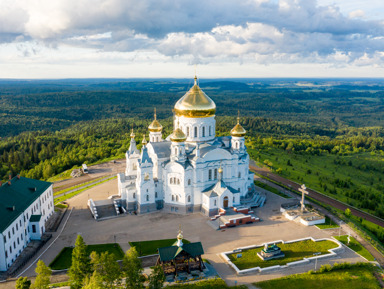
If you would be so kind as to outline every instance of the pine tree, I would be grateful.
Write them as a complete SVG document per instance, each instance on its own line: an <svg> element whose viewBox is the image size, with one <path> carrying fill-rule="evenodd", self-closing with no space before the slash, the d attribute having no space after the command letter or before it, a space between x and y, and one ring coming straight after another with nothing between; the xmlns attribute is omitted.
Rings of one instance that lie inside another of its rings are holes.
<svg viewBox="0 0 384 289"><path fill-rule="evenodd" d="M99 273L96 271L95 270L91 276L91 277L86 276L84 283L86 284L81 288L84 289L104 289L104 286L102 280L101 282L101 277Z"/></svg>
<svg viewBox="0 0 384 289"><path fill-rule="evenodd" d="M125 279L125 288L128 289L140 289L144 288L142 272L143 270L141 266L141 262L139 258L138 253L135 247L131 247L126 253L123 259L123 272Z"/></svg>
<svg viewBox="0 0 384 289"><path fill-rule="evenodd" d="M75 247L72 253L72 263L70 268L68 272L69 280L71 285L71 289L78 289L82 287L86 276L90 275L90 259L86 252L86 245L81 235L78 235L75 243Z"/></svg>
<svg viewBox="0 0 384 289"><path fill-rule="evenodd" d="M162 268L160 267L162 266L155 266L152 271L152 272L149 277L149 289L158 289L163 288L163 284L165 280L165 276Z"/></svg>
<svg viewBox="0 0 384 289"><path fill-rule="evenodd" d="M118 284L122 283L120 281L121 272L119 264L116 261L114 255L107 252L102 252L100 255L95 252L91 252L91 262L93 269L100 277L100 279L104 285L104 288L111 289L115 288Z"/></svg>
<svg viewBox="0 0 384 289"><path fill-rule="evenodd" d="M26 278L28 277L21 277L17 279L15 288L18 289L29 289L31 285L31 281Z"/></svg>
<svg viewBox="0 0 384 289"><path fill-rule="evenodd" d="M43 261L41 260L40 259L37 263L37 265L35 271L37 275L34 283L32 286L33 289L48 289L49 287L50 281L50 277L52 273L51 269L47 267Z"/></svg>

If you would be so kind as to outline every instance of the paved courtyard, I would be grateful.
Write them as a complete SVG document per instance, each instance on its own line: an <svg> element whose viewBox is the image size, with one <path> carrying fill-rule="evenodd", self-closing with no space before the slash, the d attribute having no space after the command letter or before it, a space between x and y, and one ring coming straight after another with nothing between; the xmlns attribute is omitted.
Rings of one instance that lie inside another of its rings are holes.
<svg viewBox="0 0 384 289"><path fill-rule="evenodd" d="M128 241L152 240L156 239L175 238L181 223L184 237L190 241L201 241L205 251L203 258L208 259L215 268L220 276L230 285L248 283L284 276L290 274L304 272L314 268L314 262L304 265L268 273L237 276L231 268L217 255L222 252L233 250L234 248L262 243L277 240L289 240L311 236L315 238L330 237L332 230L320 230L314 227L307 227L284 219L279 211L280 204L288 200L267 192L267 202L264 207L255 210L256 215L261 218L262 222L237 227L219 231L214 229L208 223L210 219L201 214L183 215L166 214L161 211L137 216L131 215L126 215L111 219L97 222L92 217L86 205L88 196L96 200L105 199L110 195L117 193L117 180L115 179L84 192L68 201L73 209L66 226L60 236L50 248L40 258L48 265L64 247L74 245L77 234L81 234L87 244L111 243L115 240L119 243L124 251L129 249ZM363 259L346 248L344 253L335 258L319 261L318 267L324 263L364 261ZM22 275L27 276L34 276L34 265ZM59 229L48 244L54 241L60 232L66 218L65 217ZM0 288L8 288L4 287L0 283Z"/></svg>

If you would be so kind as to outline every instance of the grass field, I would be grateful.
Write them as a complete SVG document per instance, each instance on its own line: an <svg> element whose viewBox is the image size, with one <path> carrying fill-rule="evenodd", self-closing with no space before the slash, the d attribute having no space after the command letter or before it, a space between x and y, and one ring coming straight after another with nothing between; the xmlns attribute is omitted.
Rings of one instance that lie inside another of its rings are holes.
<svg viewBox="0 0 384 289"><path fill-rule="evenodd" d="M339 225L336 223L331 219L327 216L325 218L325 223L323 224L319 224L315 226L319 228L320 229L328 229L339 228Z"/></svg>
<svg viewBox="0 0 384 289"><path fill-rule="evenodd" d="M274 289L278 288L291 289L328 289L332 288L343 289L353 289L357 288L362 289L381 289L373 273L373 269L368 267L364 267L352 266L351 268L343 269L320 273L312 274L308 273L292 275L278 279L260 282L254 284L257 288L266 289Z"/></svg>
<svg viewBox="0 0 384 289"><path fill-rule="evenodd" d="M305 183L306 186L352 205L358 205L356 201L346 196L346 192L351 192L355 189L362 189L365 191L375 191L381 194L381 188L375 186L379 186L384 178L384 173L367 169L367 167L376 166L382 162L382 156L376 155L374 156L367 152L344 155L327 154L323 155L314 155L294 153L288 153L287 151L273 147L265 146L261 146L257 148L252 148L248 145L248 151L253 159L260 165L263 166L265 161L269 162L274 170L281 168L281 175L299 183ZM341 183L349 183L344 187L339 186ZM371 213L371 211L365 210Z"/></svg>
<svg viewBox="0 0 384 289"><path fill-rule="evenodd" d="M261 260L256 254L261 251L264 247L259 247L254 249L244 250L241 258L237 258L237 253L227 255L231 261L241 270L257 267L263 268L278 265L284 265L288 263L301 260L306 257L313 257L315 253L327 254L329 249L335 248L338 246L335 242L329 241L323 241L315 242L311 240L306 240L293 243L285 244L281 243L277 244L285 255L285 257L266 261Z"/></svg>
<svg viewBox="0 0 384 289"><path fill-rule="evenodd" d="M72 255L73 247L64 247L62 250L49 265L50 269L57 270L67 269L71 266L72 260ZM123 260L124 253L121 248L117 243L112 243L110 244L103 244L91 245L87 245L87 254L91 254L94 250L95 252L100 253L107 251L110 253L114 254L116 260Z"/></svg>
<svg viewBox="0 0 384 289"><path fill-rule="evenodd" d="M157 251L158 248L163 247L171 246L178 240L176 239L160 239L162 240L157 240L133 242L129 242L130 247L136 247L136 249L139 254L139 256L146 256L155 254L159 253ZM190 241L183 239L183 243L186 244L190 243Z"/></svg>
<svg viewBox="0 0 384 289"><path fill-rule="evenodd" d="M271 192L284 198L289 198L291 197L283 193L279 190L264 183L259 181L254 181L255 185Z"/></svg>
<svg viewBox="0 0 384 289"><path fill-rule="evenodd" d="M344 236L337 236L333 237L335 238L341 242L346 245L351 249L365 258L369 261L374 261L374 257L370 254L368 250L363 247L355 238L351 236L349 246L348 243L348 236L346 235L342 235Z"/></svg>

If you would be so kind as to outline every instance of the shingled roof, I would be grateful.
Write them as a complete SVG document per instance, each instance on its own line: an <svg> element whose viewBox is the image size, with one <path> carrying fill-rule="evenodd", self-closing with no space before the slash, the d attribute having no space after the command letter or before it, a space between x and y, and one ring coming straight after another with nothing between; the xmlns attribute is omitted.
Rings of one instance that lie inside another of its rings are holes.
<svg viewBox="0 0 384 289"><path fill-rule="evenodd" d="M0 186L0 232L2 232L30 206L34 201L52 185L52 183L38 180L31 179L23 177L15 177L10 180L10 185L6 182Z"/></svg>
<svg viewBox="0 0 384 289"><path fill-rule="evenodd" d="M195 242L193 243L185 244L184 243L182 247L175 246L177 245L167 247L159 248L158 249L160 260L165 262L173 260L177 256L182 252L184 251L191 255L191 256L195 258L196 257L204 254L204 251L201 242Z"/></svg>

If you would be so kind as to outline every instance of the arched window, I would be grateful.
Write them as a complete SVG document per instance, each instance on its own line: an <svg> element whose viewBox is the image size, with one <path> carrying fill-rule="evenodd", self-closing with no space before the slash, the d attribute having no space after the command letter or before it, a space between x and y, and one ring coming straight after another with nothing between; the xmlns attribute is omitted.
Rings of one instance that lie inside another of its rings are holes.
<svg viewBox="0 0 384 289"><path fill-rule="evenodd" d="M191 185L191 179L188 179L188 185Z"/></svg>
<svg viewBox="0 0 384 289"><path fill-rule="evenodd" d="M214 169L214 178L216 181L217 177L217 171L218 173L217 169Z"/></svg>
<svg viewBox="0 0 384 289"><path fill-rule="evenodd" d="M174 195L172 195L172 201L174 201Z"/></svg>
<svg viewBox="0 0 384 289"><path fill-rule="evenodd" d="M205 127L202 127L202 137L205 137Z"/></svg>
<svg viewBox="0 0 384 289"><path fill-rule="evenodd" d="M136 194L134 192L133 194L133 199L137 198L136 197Z"/></svg>
<svg viewBox="0 0 384 289"><path fill-rule="evenodd" d="M235 197L233 197L233 203L235 203Z"/></svg>
<svg viewBox="0 0 384 289"><path fill-rule="evenodd" d="M146 195L146 201L149 201L149 195Z"/></svg>
<svg viewBox="0 0 384 289"><path fill-rule="evenodd" d="M176 197L176 202L180 201L179 200L179 197L177 195Z"/></svg>
<svg viewBox="0 0 384 289"><path fill-rule="evenodd" d="M208 180L212 180L212 171L210 168L209 171Z"/></svg>
<svg viewBox="0 0 384 289"><path fill-rule="evenodd" d="M177 179L177 184L180 185L180 179Z"/></svg>
<svg viewBox="0 0 384 289"><path fill-rule="evenodd" d="M241 178L241 172L238 173L238 178Z"/></svg>
<svg viewBox="0 0 384 289"><path fill-rule="evenodd" d="M187 127L187 137L189 137L190 133L190 129L191 128Z"/></svg>
<svg viewBox="0 0 384 289"><path fill-rule="evenodd" d="M156 191L155 193L155 198L159 197L158 196L158 193Z"/></svg>
<svg viewBox="0 0 384 289"><path fill-rule="evenodd" d="M214 206L218 205L217 204L217 201L215 199L214 201Z"/></svg>
<svg viewBox="0 0 384 289"><path fill-rule="evenodd" d="M209 126L209 136L211 136L211 126Z"/></svg>
<svg viewBox="0 0 384 289"><path fill-rule="evenodd" d="M170 178L170 184L173 184L173 178Z"/></svg>
<svg viewBox="0 0 384 289"><path fill-rule="evenodd" d="M198 135L197 131L197 127L194 127L194 137L197 137Z"/></svg>
<svg viewBox="0 0 384 289"><path fill-rule="evenodd" d="M191 196L189 194L188 198L188 202L191 202Z"/></svg>

